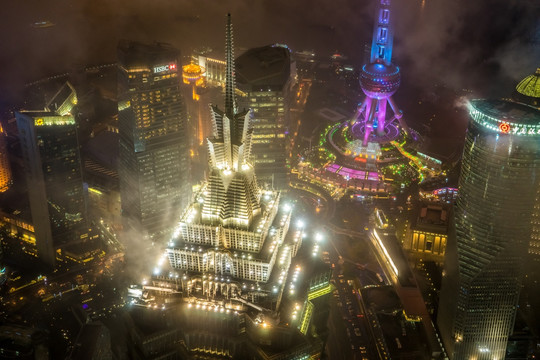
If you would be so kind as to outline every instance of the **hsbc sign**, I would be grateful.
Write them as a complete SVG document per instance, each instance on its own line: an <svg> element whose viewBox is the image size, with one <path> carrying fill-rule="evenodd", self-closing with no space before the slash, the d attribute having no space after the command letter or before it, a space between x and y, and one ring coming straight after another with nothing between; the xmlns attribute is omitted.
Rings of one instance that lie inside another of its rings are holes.
<svg viewBox="0 0 540 360"><path fill-rule="evenodd" d="M157 66L153 68L153 72L155 73L158 73L171 70L175 70L176 68L176 64L172 63L172 64Z"/></svg>

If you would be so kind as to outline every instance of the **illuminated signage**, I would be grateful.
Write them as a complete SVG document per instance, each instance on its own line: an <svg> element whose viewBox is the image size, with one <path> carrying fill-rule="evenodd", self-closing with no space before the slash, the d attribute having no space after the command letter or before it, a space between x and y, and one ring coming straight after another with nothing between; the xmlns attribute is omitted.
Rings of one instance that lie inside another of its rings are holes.
<svg viewBox="0 0 540 360"><path fill-rule="evenodd" d="M40 127L43 126L58 126L71 125L75 125L75 121L73 116L69 115L70 116L50 116L35 118L34 122L34 126Z"/></svg>
<svg viewBox="0 0 540 360"><path fill-rule="evenodd" d="M540 136L540 123L535 116L528 113L524 114L525 117L532 117L532 121L528 121L512 122L511 120L498 118L492 115L493 111L490 112L489 103L486 110L482 109L487 106L480 102L478 103L481 108L477 110L474 99L473 102L469 104L469 108L472 119L480 125L490 130L503 134L522 136Z"/></svg>
<svg viewBox="0 0 540 360"><path fill-rule="evenodd" d="M498 127L499 127L499 130L503 133L509 133L511 128L509 124L507 123L500 123Z"/></svg>
<svg viewBox="0 0 540 360"><path fill-rule="evenodd" d="M166 71L175 70L176 68L176 64L172 63L171 64L159 66L154 67L153 71L155 72L153 73L158 73Z"/></svg>

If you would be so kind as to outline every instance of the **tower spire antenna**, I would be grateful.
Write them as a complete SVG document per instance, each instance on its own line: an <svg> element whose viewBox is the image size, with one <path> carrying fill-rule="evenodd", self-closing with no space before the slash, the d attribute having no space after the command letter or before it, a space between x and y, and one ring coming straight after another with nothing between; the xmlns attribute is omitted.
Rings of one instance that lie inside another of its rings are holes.
<svg viewBox="0 0 540 360"><path fill-rule="evenodd" d="M391 20L390 0L379 0L379 4L375 16L370 63L383 63L386 65L390 65L391 61L393 44L393 26Z"/></svg>
<svg viewBox="0 0 540 360"><path fill-rule="evenodd" d="M225 115L231 120L236 112L235 86L235 75L234 54L233 31L231 19L231 14L229 13L227 14L226 37L226 74L225 97Z"/></svg>

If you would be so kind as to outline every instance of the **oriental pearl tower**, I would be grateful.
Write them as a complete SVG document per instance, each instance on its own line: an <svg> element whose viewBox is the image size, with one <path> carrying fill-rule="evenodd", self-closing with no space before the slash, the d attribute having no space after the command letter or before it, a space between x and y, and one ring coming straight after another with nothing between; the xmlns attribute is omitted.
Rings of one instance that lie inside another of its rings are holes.
<svg viewBox="0 0 540 360"><path fill-rule="evenodd" d="M391 96L399 89L401 77L399 68L391 63L391 59L393 43L393 30L390 5L390 0L378 0L379 4L375 18L370 63L363 65L360 75L360 85L366 97L359 106L355 116L351 120L351 131L355 139L362 139L362 146L367 146L369 142L385 142L393 140L399 135L399 129L392 123L397 119L404 131L408 133L408 128L402 120L403 113L397 106ZM387 120L387 107L388 103L394 115Z"/></svg>

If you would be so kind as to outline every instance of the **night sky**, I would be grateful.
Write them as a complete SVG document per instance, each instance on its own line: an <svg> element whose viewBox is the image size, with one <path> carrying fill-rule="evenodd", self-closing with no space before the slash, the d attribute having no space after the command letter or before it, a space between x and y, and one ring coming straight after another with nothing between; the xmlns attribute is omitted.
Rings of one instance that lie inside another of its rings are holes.
<svg viewBox="0 0 540 360"><path fill-rule="evenodd" d="M364 42L370 42L375 0L342 0L324 1L302 0L197 0L114 0L7 0L2 2L0 29L0 93L2 103L11 102L17 99L23 84L52 74L65 72L82 65L115 61L117 41L122 38L147 42L156 41L170 42L187 55L197 46L208 46L223 51L225 16L228 11L233 17L237 55L241 49L278 42L288 44L294 51L312 49L319 55L327 55L336 50L348 56L352 65L360 65ZM508 87L540 66L540 0L400 0L392 2L397 13L394 58L408 79L414 78L420 87L436 83L445 83L457 89L471 88L486 96L508 96ZM32 24L39 21L49 21L57 25L47 28L33 28Z"/></svg>

